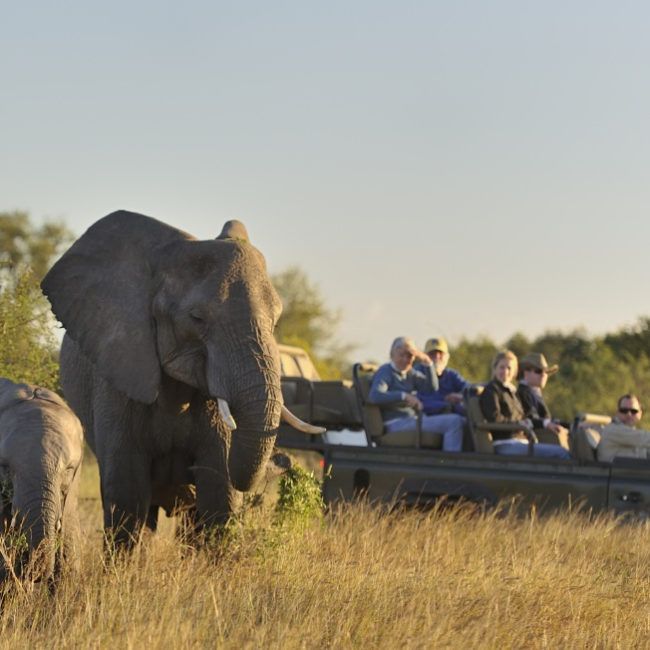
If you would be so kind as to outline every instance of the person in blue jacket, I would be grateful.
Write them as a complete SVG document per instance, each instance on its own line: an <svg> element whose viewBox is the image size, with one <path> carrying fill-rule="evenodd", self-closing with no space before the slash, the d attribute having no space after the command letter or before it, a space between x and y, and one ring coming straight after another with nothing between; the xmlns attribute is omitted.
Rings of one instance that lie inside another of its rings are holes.
<svg viewBox="0 0 650 650"><path fill-rule="evenodd" d="M390 362L379 367L374 376L368 399L369 403L380 405L385 428L388 433L413 429L418 411L422 411L422 402L419 395L430 395L438 389L438 380L433 362L428 355L417 349L411 338L399 337L393 341L390 352ZM422 419L422 431L443 434L443 451L461 452L463 436L463 418L455 414L429 416L425 414ZM419 368L412 366L417 359Z"/></svg>
<svg viewBox="0 0 650 650"><path fill-rule="evenodd" d="M435 415L453 413L464 416L465 412L463 401L463 391L471 384L457 371L447 367L450 356L447 341L441 337L428 339L423 350L432 362L438 379L438 389L431 393L424 393L419 396L423 404L424 413L428 415Z"/></svg>

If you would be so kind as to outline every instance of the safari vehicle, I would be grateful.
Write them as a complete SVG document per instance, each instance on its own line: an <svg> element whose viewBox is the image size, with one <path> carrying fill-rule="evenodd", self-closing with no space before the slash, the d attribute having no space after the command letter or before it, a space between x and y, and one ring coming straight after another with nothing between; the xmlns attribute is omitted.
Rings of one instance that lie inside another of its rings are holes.
<svg viewBox="0 0 650 650"><path fill-rule="evenodd" d="M312 424L325 427L328 432L321 437L307 436L286 425L281 425L278 436L278 445L283 446L322 451L326 443L336 440L345 440L350 444L354 443L355 438L363 438L362 423L355 388L350 380L321 380L318 372L306 351L298 347L279 344L281 367L281 386L284 403L299 418Z"/></svg>
<svg viewBox="0 0 650 650"><path fill-rule="evenodd" d="M395 434L385 434L380 408L366 401L376 365L354 364L353 385L362 427L351 426L347 437L339 438L329 428L320 441L307 441L302 433L291 441L280 435L278 444L288 447L317 449L324 454L324 472L323 495L327 503L364 496L374 502L398 502L425 507L443 498L451 501L462 500L490 507L501 501L516 501L523 509L534 505L540 511L565 507L579 507L594 511L610 510L644 516L650 515L650 461L620 457L611 463L597 462L595 451L601 428L610 421L607 416L584 414L576 417L570 432L572 460L563 460L535 457L531 454L537 441L534 431L527 429L529 456L507 456L494 454L491 431L521 429L521 425L486 422L479 407L479 397L483 386L473 386L464 396L469 429L462 453L443 452L441 435L422 433L416 425L412 431ZM343 413L343 403L338 410L334 401L331 408Z"/></svg>

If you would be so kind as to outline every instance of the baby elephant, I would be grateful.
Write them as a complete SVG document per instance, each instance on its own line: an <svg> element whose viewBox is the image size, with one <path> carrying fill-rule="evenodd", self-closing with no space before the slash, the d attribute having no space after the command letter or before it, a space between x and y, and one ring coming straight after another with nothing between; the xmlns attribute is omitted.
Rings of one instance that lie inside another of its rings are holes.
<svg viewBox="0 0 650 650"><path fill-rule="evenodd" d="M30 576L49 579L59 572L63 558L75 559L78 538L77 493L83 449L83 436L81 423L60 396L50 390L25 384L17 384L5 378L0 379L0 582L13 574L18 576L29 566Z"/></svg>

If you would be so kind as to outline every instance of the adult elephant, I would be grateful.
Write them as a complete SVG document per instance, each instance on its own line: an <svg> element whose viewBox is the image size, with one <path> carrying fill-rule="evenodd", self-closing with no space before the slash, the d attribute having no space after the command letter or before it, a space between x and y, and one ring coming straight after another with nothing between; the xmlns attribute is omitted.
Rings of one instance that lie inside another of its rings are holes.
<svg viewBox="0 0 650 650"><path fill-rule="evenodd" d="M50 270L41 284L66 332L61 349L61 382L67 399L82 421L88 442L99 462L105 528L110 531L117 543L132 543L144 523L154 530L159 506L169 509L190 483L196 486L195 512L199 525L224 523L239 504L242 491L250 490L264 470L273 447L281 415L297 427L313 433L318 431L292 417L281 402L279 357L273 331L281 312L281 303L267 275L263 256L250 244L245 227L238 221L227 222L217 240L202 241L150 217L120 210L104 217L88 229Z"/></svg>

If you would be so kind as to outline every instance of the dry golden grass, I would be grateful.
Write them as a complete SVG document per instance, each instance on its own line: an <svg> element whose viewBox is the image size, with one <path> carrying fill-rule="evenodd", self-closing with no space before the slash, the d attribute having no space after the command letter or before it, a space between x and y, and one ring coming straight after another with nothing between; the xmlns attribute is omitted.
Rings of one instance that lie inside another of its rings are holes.
<svg viewBox="0 0 650 650"><path fill-rule="evenodd" d="M650 646L650 525L624 524L604 515L590 520L582 514L565 514L539 519L494 514L478 515L461 509L425 513L411 512L387 515L362 504L343 508L326 518L301 526L273 527L268 505L249 512L243 523L234 529L221 553L185 549L175 541L171 521L156 536L148 537L129 559L106 566L101 553L100 513L92 464L87 463L82 505L85 535L81 575L65 576L55 597L49 597L41 587L9 595L0 618L1 647L114 648L224 647L229 648L468 648L642 648Z"/></svg>

